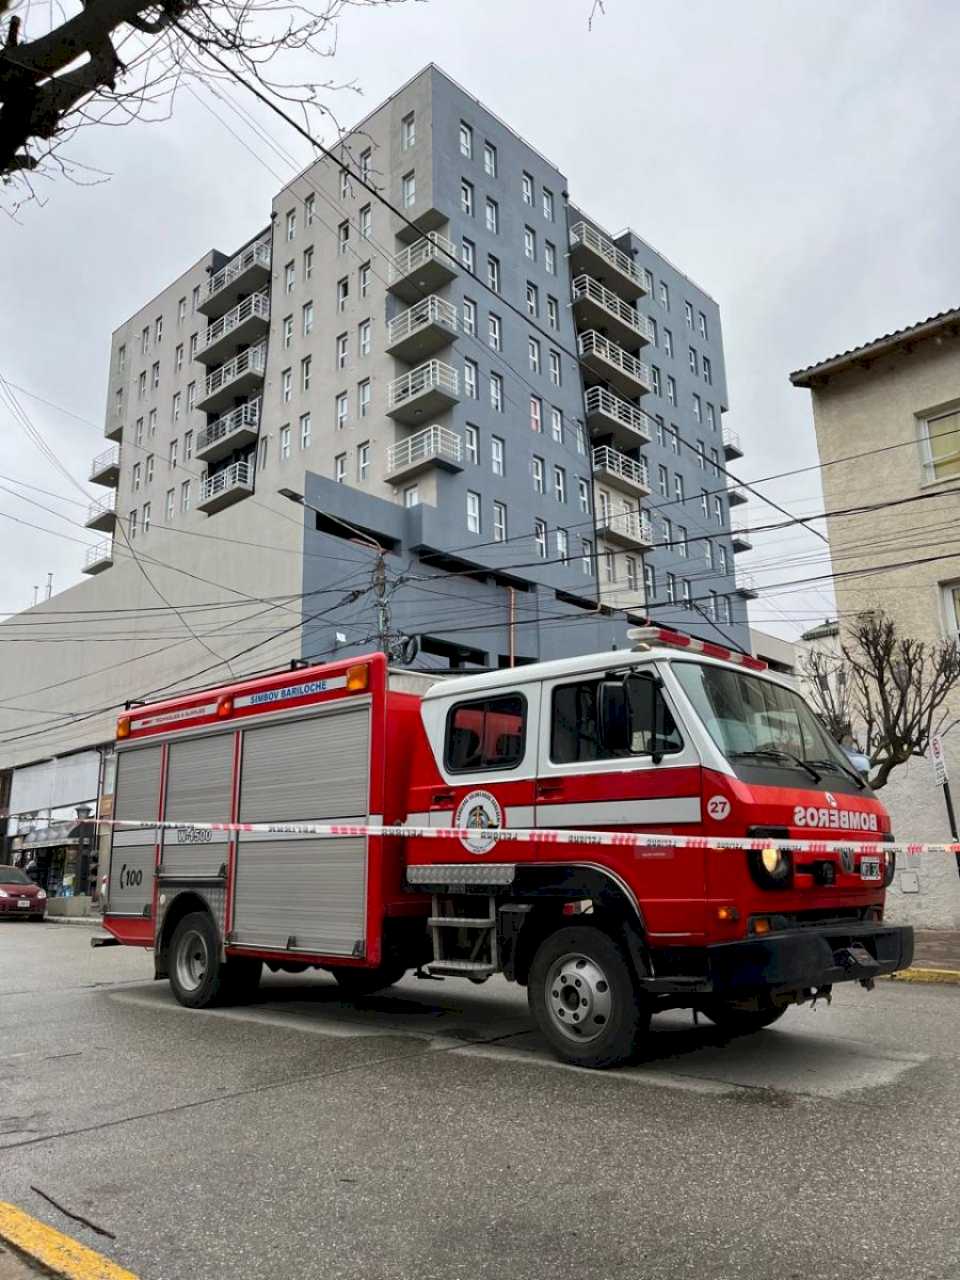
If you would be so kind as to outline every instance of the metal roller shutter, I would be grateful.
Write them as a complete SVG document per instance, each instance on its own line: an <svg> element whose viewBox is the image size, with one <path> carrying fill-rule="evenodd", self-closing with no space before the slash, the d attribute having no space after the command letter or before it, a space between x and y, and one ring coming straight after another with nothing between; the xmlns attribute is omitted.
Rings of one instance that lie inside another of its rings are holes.
<svg viewBox="0 0 960 1280"><path fill-rule="evenodd" d="M234 736L231 732L171 743L168 759L165 818L170 821L205 822L229 822L231 814L232 776Z"/></svg>
<svg viewBox="0 0 960 1280"><path fill-rule="evenodd" d="M157 828L141 829L115 828L112 842L109 896L109 910L111 914L141 916L152 900ZM158 813L161 772L161 747L155 746L122 751L118 754L114 814L117 819L156 819Z"/></svg>
<svg viewBox="0 0 960 1280"><path fill-rule="evenodd" d="M249 730L244 733L240 801L240 820L255 822L288 821L365 817L368 812L369 776L369 707L365 705L345 711Z"/></svg>
<svg viewBox="0 0 960 1280"><path fill-rule="evenodd" d="M119 752L117 760L115 815L118 819L154 819L158 816L161 761L161 747L155 746Z"/></svg>

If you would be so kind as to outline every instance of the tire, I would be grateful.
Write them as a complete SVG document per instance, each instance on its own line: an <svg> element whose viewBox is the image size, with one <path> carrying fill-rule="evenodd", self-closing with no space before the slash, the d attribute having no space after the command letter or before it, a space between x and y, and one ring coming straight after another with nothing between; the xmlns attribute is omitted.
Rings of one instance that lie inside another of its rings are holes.
<svg viewBox="0 0 960 1280"><path fill-rule="evenodd" d="M209 914L201 911L188 914L177 924L170 944L168 963L170 985L178 1002L188 1008L207 1008L230 999L230 981L227 975L227 966L220 961L220 939L215 925Z"/></svg>
<svg viewBox="0 0 960 1280"><path fill-rule="evenodd" d="M726 1001L716 999L702 1006L702 1011L718 1029L732 1036L749 1035L768 1027L780 1019L786 1011L787 1006L777 1007L772 1005L755 1010L741 1009Z"/></svg>
<svg viewBox="0 0 960 1280"><path fill-rule="evenodd" d="M396 961L383 964L374 969L343 967L332 968L328 970L334 978L346 997L350 998L360 998L373 994L398 982L407 971L407 966Z"/></svg>
<svg viewBox="0 0 960 1280"><path fill-rule="evenodd" d="M624 951L611 936L596 927L576 926L561 929L544 939L535 954L528 978L528 1001L532 1014L556 1056L566 1062L590 1068L605 1068L622 1064L634 1057L650 1022L650 1010L638 988Z"/></svg>

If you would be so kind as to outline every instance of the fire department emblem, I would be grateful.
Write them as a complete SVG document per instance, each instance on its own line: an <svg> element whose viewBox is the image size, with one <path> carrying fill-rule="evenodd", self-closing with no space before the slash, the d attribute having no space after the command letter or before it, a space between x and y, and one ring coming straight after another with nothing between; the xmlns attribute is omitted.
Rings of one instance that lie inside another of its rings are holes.
<svg viewBox="0 0 960 1280"><path fill-rule="evenodd" d="M474 828L478 834L460 838L461 842L469 852L478 855L485 853L495 846L497 837L483 833L503 826L502 809L493 795L487 791L479 790L468 793L461 801L455 813L454 826Z"/></svg>

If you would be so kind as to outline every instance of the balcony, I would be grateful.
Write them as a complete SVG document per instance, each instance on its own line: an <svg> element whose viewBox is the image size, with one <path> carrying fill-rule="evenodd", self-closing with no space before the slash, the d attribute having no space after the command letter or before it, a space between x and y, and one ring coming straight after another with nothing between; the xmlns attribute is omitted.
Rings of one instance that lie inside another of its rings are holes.
<svg viewBox="0 0 960 1280"><path fill-rule="evenodd" d="M396 255L389 264L388 290L409 303L415 303L434 293L454 279L458 272L456 249L451 241L435 232L416 242Z"/></svg>
<svg viewBox="0 0 960 1280"><path fill-rule="evenodd" d="M249 462L241 461L203 479L198 508L208 514L212 514L250 495L253 491L254 466Z"/></svg>
<svg viewBox="0 0 960 1280"><path fill-rule="evenodd" d="M736 573L736 593L746 599L756 599L759 593L753 575L748 573Z"/></svg>
<svg viewBox="0 0 960 1280"><path fill-rule="evenodd" d="M722 434L724 457L726 461L734 460L744 457L739 434L731 430L724 426Z"/></svg>
<svg viewBox="0 0 960 1280"><path fill-rule="evenodd" d="M214 413L229 407L233 400L259 389L264 375L266 346L261 344L240 353L207 376L203 390L196 403L196 409L209 413Z"/></svg>
<svg viewBox="0 0 960 1280"><path fill-rule="evenodd" d="M101 500L90 505L85 523L86 528L103 532L112 532L116 522L116 493L110 493Z"/></svg>
<svg viewBox="0 0 960 1280"><path fill-rule="evenodd" d="M220 460L236 450L251 445L258 438L261 402L259 398L231 410L197 433L194 451L198 460L210 464Z"/></svg>
<svg viewBox="0 0 960 1280"><path fill-rule="evenodd" d="M270 312L269 296L265 291L245 297L236 307L209 325L196 353L196 359L207 365L216 365L238 345L247 345L265 335L269 326Z"/></svg>
<svg viewBox="0 0 960 1280"><path fill-rule="evenodd" d="M89 478L90 482L110 488L116 488L119 482L120 466L120 450L119 445L114 445L95 458L92 463Z"/></svg>
<svg viewBox="0 0 960 1280"><path fill-rule="evenodd" d="M731 528L732 548L734 553L738 553L751 550L753 546L749 528L744 520L740 519L733 523Z"/></svg>
<svg viewBox="0 0 960 1280"><path fill-rule="evenodd" d="M387 415L397 421L414 423L423 418L435 417L449 410L459 399L459 381L457 371L443 362L432 359L389 383L387 389Z"/></svg>
<svg viewBox="0 0 960 1280"><path fill-rule="evenodd" d="M649 319L623 300L615 293L584 273L573 280L573 308L578 321L586 328L603 329L610 338L627 347L654 342L653 326Z"/></svg>
<svg viewBox="0 0 960 1280"><path fill-rule="evenodd" d="M410 478L431 467L438 467L451 472L461 471L462 467L462 444L460 436L451 430L434 424L396 443L388 450L386 479L390 484L406 483Z"/></svg>
<svg viewBox="0 0 960 1280"><path fill-rule="evenodd" d="M89 547L86 553L82 572L91 575L95 575L111 567L113 563L112 548L112 541L108 539Z"/></svg>
<svg viewBox="0 0 960 1280"><path fill-rule="evenodd" d="M652 526L646 513L631 510L617 513L597 511L597 532L609 542L631 549L646 551L653 543Z"/></svg>
<svg viewBox="0 0 960 1280"><path fill-rule="evenodd" d="M121 442L123 431L123 417L119 414L115 414L115 420L109 421L105 427L104 434L105 438L112 441Z"/></svg>
<svg viewBox="0 0 960 1280"><path fill-rule="evenodd" d="M593 468L595 480L605 481L614 487L633 495L646 496L649 492L648 473L646 464L632 459L614 449L607 446L593 448Z"/></svg>
<svg viewBox="0 0 960 1280"><path fill-rule="evenodd" d="M587 273L597 278L632 302L645 295L647 291L644 277L631 258L588 223L580 222L570 230L570 259L571 271L576 274Z"/></svg>
<svg viewBox="0 0 960 1280"><path fill-rule="evenodd" d="M739 487L730 487L727 492L727 497L730 507L745 504L748 500L748 496L745 490Z"/></svg>
<svg viewBox="0 0 960 1280"><path fill-rule="evenodd" d="M395 357L409 363L420 362L457 339L458 319L456 307L436 295L432 295L395 317L388 325L386 351Z"/></svg>
<svg viewBox="0 0 960 1280"><path fill-rule="evenodd" d="M251 294L269 284L271 267L271 235L268 233L258 241L248 246L209 279L198 306L198 310L205 315L227 312L238 303L242 295Z"/></svg>
<svg viewBox="0 0 960 1280"><path fill-rule="evenodd" d="M601 378L620 394L631 397L650 391L652 386L648 366L635 358L618 345L610 341L595 330L590 330L578 335L578 346L582 365Z"/></svg>
<svg viewBox="0 0 960 1280"><path fill-rule="evenodd" d="M646 413L603 387L596 386L588 389L585 395L585 411L587 423L593 436L611 436L615 444L628 448L639 447L650 443L653 422Z"/></svg>

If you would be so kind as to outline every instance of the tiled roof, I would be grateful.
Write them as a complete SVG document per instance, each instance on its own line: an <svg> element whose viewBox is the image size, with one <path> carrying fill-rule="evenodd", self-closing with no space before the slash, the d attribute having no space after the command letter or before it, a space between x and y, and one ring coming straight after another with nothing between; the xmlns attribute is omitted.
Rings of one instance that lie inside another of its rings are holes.
<svg viewBox="0 0 960 1280"><path fill-rule="evenodd" d="M912 325L887 334L863 344L832 356L790 374L790 380L795 386L808 387L820 378L904 344L933 336L939 331L960 325L960 308L954 308L937 314Z"/></svg>

